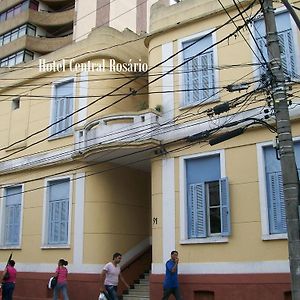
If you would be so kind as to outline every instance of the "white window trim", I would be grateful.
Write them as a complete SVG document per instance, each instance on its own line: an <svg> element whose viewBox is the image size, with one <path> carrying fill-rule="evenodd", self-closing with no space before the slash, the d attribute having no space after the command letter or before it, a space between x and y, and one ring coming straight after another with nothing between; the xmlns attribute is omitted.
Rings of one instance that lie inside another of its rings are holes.
<svg viewBox="0 0 300 300"><path fill-rule="evenodd" d="M260 203L261 223L261 230L262 234L261 239L264 240L268 240L287 239L287 233L275 234L269 234L269 217L268 213L267 192L265 174L265 163L263 149L264 147L273 145L272 141L267 142L259 143L256 145L257 151L258 176L259 186L259 199ZM300 141L300 136L293 139L295 141Z"/></svg>
<svg viewBox="0 0 300 300"><path fill-rule="evenodd" d="M48 130L49 136L48 140L54 140L68 136L70 136L74 134L74 128L71 128L70 132L66 133L54 134L53 127L53 125L51 125L54 121L54 107L55 101L50 101L50 109L49 132ZM75 96L76 90L76 78L72 76L73 77L66 77L57 81L53 82L51 89L51 99L55 99L56 86L60 84L62 84L66 82L73 81L73 96ZM76 109L75 105L76 101L73 101L73 113ZM72 118L72 125L74 122L74 113L71 118Z"/></svg>
<svg viewBox="0 0 300 300"><path fill-rule="evenodd" d="M62 176L60 177L51 177L47 178L44 180L44 184L45 188L44 189L43 210L42 232L42 244L41 248L44 249L65 248L70 248L71 238L71 218L72 214L73 184L73 176ZM47 206L48 198L48 182L50 182L58 180L62 180L64 179L68 179L70 180L69 189L69 209L68 230L68 240L67 244L49 245L47 241L48 239L48 214L47 210L48 204Z"/></svg>
<svg viewBox="0 0 300 300"><path fill-rule="evenodd" d="M215 44L217 41L216 32L213 32L215 28L198 33L182 38L178 40L178 51L181 51L183 48L183 43L191 40L200 38L205 35L211 33L212 35L212 44ZM198 104L202 102L201 101L195 102L196 103L185 105L184 100L185 92L181 91L179 93L180 105L179 109L184 109L195 106L200 105ZM182 65L179 69L179 82L181 87L184 87L184 78L183 67ZM213 47L213 51L214 67L218 66L218 63L217 46ZM215 84L219 83L219 72L217 68L215 68L214 71ZM179 53L178 58L178 63L179 65L183 63L183 51ZM210 100L208 103L217 102L219 99L216 94L215 97L214 95ZM206 103L201 104L205 106Z"/></svg>
<svg viewBox="0 0 300 300"><path fill-rule="evenodd" d="M295 46L295 59L296 71L297 75L299 73L300 57L300 49L296 46L299 44L298 39L298 28L295 22L290 14L289 15L290 21L293 38ZM250 34L250 44L252 50L253 48L256 54L258 50L257 46L252 36L255 36L255 33L254 26L250 26L250 30L252 34L251 36ZM275 10L275 15L281 13L288 12L288 11L284 6L276 9ZM253 66L253 73L254 77L256 77L260 76L259 70L257 66ZM254 53L252 51L252 62L255 63L259 63ZM263 17L262 13L258 15L256 19L259 19ZM297 80L297 78L293 78L293 80Z"/></svg>
<svg viewBox="0 0 300 300"><path fill-rule="evenodd" d="M0 212L0 249L21 249L22 241L23 223L23 219L24 199L24 184L19 183L21 184L15 183L17 184L9 185L3 185L1 188L0 197L1 195ZM22 193L21 198L21 203L20 222L19 241L19 245L8 246L4 245L4 219L5 221L4 214L4 192L5 188L8 188L13 186L21 186Z"/></svg>
<svg viewBox="0 0 300 300"><path fill-rule="evenodd" d="M193 244L216 243L221 243L228 242L228 237L218 236L211 236L206 238L188 239L187 226L188 213L187 210L187 202L186 193L187 195L186 186L186 171L185 164L186 160L194 158L206 157L218 154L220 158L220 164L221 178L226 177L225 170L225 150L218 150L214 151L196 154L185 156L180 157L179 162L180 181L179 185L180 189L179 193L180 197L180 244Z"/></svg>

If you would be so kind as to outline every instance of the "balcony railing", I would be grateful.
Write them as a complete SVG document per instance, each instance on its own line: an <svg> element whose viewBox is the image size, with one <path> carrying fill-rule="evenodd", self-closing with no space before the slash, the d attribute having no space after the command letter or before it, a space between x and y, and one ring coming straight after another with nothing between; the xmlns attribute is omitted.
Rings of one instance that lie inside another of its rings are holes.
<svg viewBox="0 0 300 300"><path fill-rule="evenodd" d="M156 129L160 126L158 122L160 118L158 114L152 111L148 111L140 114L136 113L108 116L93 121L86 125L84 129L76 130L75 143L75 150L82 152L98 146L98 145L121 144L131 143L129 144L138 143L154 138Z"/></svg>

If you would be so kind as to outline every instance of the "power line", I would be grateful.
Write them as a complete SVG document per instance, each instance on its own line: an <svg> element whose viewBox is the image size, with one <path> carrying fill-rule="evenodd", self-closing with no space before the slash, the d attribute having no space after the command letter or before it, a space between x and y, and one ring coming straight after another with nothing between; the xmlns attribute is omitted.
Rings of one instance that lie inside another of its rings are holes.
<svg viewBox="0 0 300 300"><path fill-rule="evenodd" d="M79 170L84 168L102 164L116 160L122 158L127 157L144 152L151 150L154 150L158 148L165 147L172 145L181 141L186 141L187 137L179 139L162 144L153 146L149 148L140 150L133 153L127 154L113 158L100 162L90 163L87 165L82 166L67 170L51 174L51 177L60 175L65 174ZM161 156L161 154L156 154L149 158L145 158L132 162L127 163L123 165L119 165L112 168L101 171L95 172L90 174L86 174L82 177L87 177L108 171L120 168L145 161ZM26 180L21 182L24 184L35 181L44 179L49 176L42 176L37 178ZM33 191L41 189L48 188L45 186L40 187L25 191L15 194L22 194ZM211 130L215 133L220 129L226 127L230 127L230 123L224 124L225 125L220 126L215 130ZM175 149L168 151L170 153L176 151L180 151L186 148L181 146ZM13 183L6 183L7 186L19 185L20 184L15 182ZM199 143L199 141L194 143L190 143L187 147L191 147L195 144ZM238 122L233 122L234 127ZM74 178L71 180L76 180L81 178ZM206 122L204 121L199 123ZM0 199L4 197L2 196ZM193 125L188 125L191 126Z"/></svg>
<svg viewBox="0 0 300 300"><path fill-rule="evenodd" d="M232 33L210 46L205 49L199 53L186 60L180 64L174 67L168 71L164 74L154 79L145 85L138 89L134 93L132 92L124 96L96 112L84 119L85 120L98 113L120 102L124 99L138 92L146 87L152 83L160 79L164 76L170 73L176 69L187 63L196 57L200 55L209 49L228 39L241 29L243 26ZM86 107L81 108L65 117L66 118L73 116L76 113L92 105L103 98L113 94L113 93L136 79L133 79L128 82L123 84L112 91L102 96L88 104ZM56 121L48 126L36 132L21 140L17 141L9 146L0 149L1 150L5 150L18 143L25 141L30 138L50 128L56 124L61 121ZM160 65L177 55L181 52L199 42L197 39L196 41L172 55L168 58L154 66L152 69ZM43 141L48 139L50 137L58 134L59 132L51 135L45 138L35 142L27 146L26 149ZM24 150L25 149L21 149L3 157L2 159L4 159L11 156ZM229 23L227 22L219 27L213 30L213 32L218 30ZM82 122L82 120L76 122L70 126L64 129L65 130L77 124ZM204 37L208 35L203 36L200 40L204 38ZM212 32L208 33L211 34Z"/></svg>
<svg viewBox="0 0 300 300"><path fill-rule="evenodd" d="M117 151L130 145L130 144L135 142L148 135L151 135L151 139L152 138L156 135L167 134L165 133L171 132L177 130L182 130L183 128L187 128L199 125L200 124L208 122L206 121L205 121L189 124L182 126L185 123L190 122L190 118L189 120L182 123L180 129L179 127L174 129L172 128L168 129L168 128L164 129L162 132L157 130L157 128L152 129L152 127L149 128L150 131L146 132L143 137L137 137L134 141L130 141L127 143L123 144L119 147L112 151ZM226 128L226 123L227 123L235 117L241 110L241 107L238 111L233 114L230 115L230 119L224 122L222 126ZM246 95L247 101L248 101L250 97L256 91L251 91L247 97ZM65 172L77 170L78 168L61 172L65 174ZM201 114L206 113L208 113L209 109L205 109ZM170 122L165 122L162 126L162 124L158 125L161 127L169 123ZM140 132L145 132L145 130L141 128ZM74 153L77 151L71 150L70 153ZM66 153L61 153L62 156L66 155ZM117 141L122 141L122 138ZM6 170L9 171L13 171L11 168L10 170ZM124 135L123 138L127 138ZM108 153L112 155L112 152ZM95 163L96 166L99 163ZM92 164L88 164L89 167ZM200 113L199 112L198 112L198 117ZM80 170L82 168L80 167L79 167ZM55 175L60 175L60 173L58 174ZM47 163L47 159L45 159L46 161ZM155 132L154 134L152 133ZM52 173L51 176L53 175Z"/></svg>

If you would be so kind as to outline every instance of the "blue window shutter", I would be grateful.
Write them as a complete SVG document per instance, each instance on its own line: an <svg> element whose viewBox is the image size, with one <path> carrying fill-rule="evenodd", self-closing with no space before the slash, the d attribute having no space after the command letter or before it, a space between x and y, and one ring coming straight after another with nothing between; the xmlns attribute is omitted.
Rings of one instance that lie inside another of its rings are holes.
<svg viewBox="0 0 300 300"><path fill-rule="evenodd" d="M229 188L229 184L227 176L226 178L221 178L219 181L220 200L221 210L221 232L223 236L229 236L231 232L230 213L230 207Z"/></svg>
<svg viewBox="0 0 300 300"><path fill-rule="evenodd" d="M283 190L283 186L282 177L281 173L277 172L278 173L271 173L267 174L267 178L268 190L270 196L269 198L268 213L269 211L270 234L282 233L287 233L286 218L285 207Z"/></svg>
<svg viewBox="0 0 300 300"><path fill-rule="evenodd" d="M213 60L213 52L209 52L200 56L201 63L199 72L201 72L201 87L200 85L201 91L200 89L201 100L207 99L208 98L213 95L214 91L213 89L214 87L214 81Z"/></svg>
<svg viewBox="0 0 300 300"><path fill-rule="evenodd" d="M281 32L278 33L278 36L281 49L281 56L282 66L285 73L291 75L289 76L295 77L296 74L295 57L294 43L291 29Z"/></svg>
<svg viewBox="0 0 300 300"><path fill-rule="evenodd" d="M72 121L72 116L66 117L71 114L73 110L73 80L55 86L55 97L54 118L54 122L58 122L54 125L54 133L58 133L58 134L67 132L71 130L70 125L71 127Z"/></svg>
<svg viewBox="0 0 300 300"><path fill-rule="evenodd" d="M20 241L19 239L20 235L21 209L22 189L21 185L16 187L10 187L6 188L5 203L5 210L4 214L5 214L4 237L4 243L6 246L13 245L19 245Z"/></svg>
<svg viewBox="0 0 300 300"><path fill-rule="evenodd" d="M188 238L203 238L207 236L206 221L206 211L205 188L205 183L198 183L196 184L190 184L188 187Z"/></svg>
<svg viewBox="0 0 300 300"><path fill-rule="evenodd" d="M49 186L48 223L48 244L66 244L68 241L69 214L69 179L64 180L50 181Z"/></svg>
<svg viewBox="0 0 300 300"><path fill-rule="evenodd" d="M214 76L214 72L213 51L207 51L201 54L200 53L207 48L212 45L212 34L202 38L192 46L187 49L183 50L184 70L184 83L186 91L185 94L185 105L192 104L208 98L214 94L215 80ZM194 40L183 43L184 48L190 45L196 41ZM195 57L191 59L194 55Z"/></svg>

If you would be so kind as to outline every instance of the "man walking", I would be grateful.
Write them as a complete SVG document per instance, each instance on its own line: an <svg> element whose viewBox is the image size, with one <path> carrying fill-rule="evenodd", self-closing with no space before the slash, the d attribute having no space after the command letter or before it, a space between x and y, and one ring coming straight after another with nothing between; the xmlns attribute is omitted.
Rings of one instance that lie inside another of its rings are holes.
<svg viewBox="0 0 300 300"><path fill-rule="evenodd" d="M120 253L115 253L113 256L112 262L110 262L105 265L101 274L102 276L100 284L100 292L105 292L105 289L107 293L104 293L110 298L107 300L118 300L117 292L117 288L120 277L121 280L129 290L130 287L126 282L121 273L120 267L118 264L121 262L122 256Z"/></svg>
<svg viewBox="0 0 300 300"><path fill-rule="evenodd" d="M181 299L178 282L178 262L179 264L178 252L174 250L174 251L171 252L171 259L166 262L166 272L164 281L163 286L163 296L162 300L167 300L171 294L173 294L176 300L181 300Z"/></svg>

